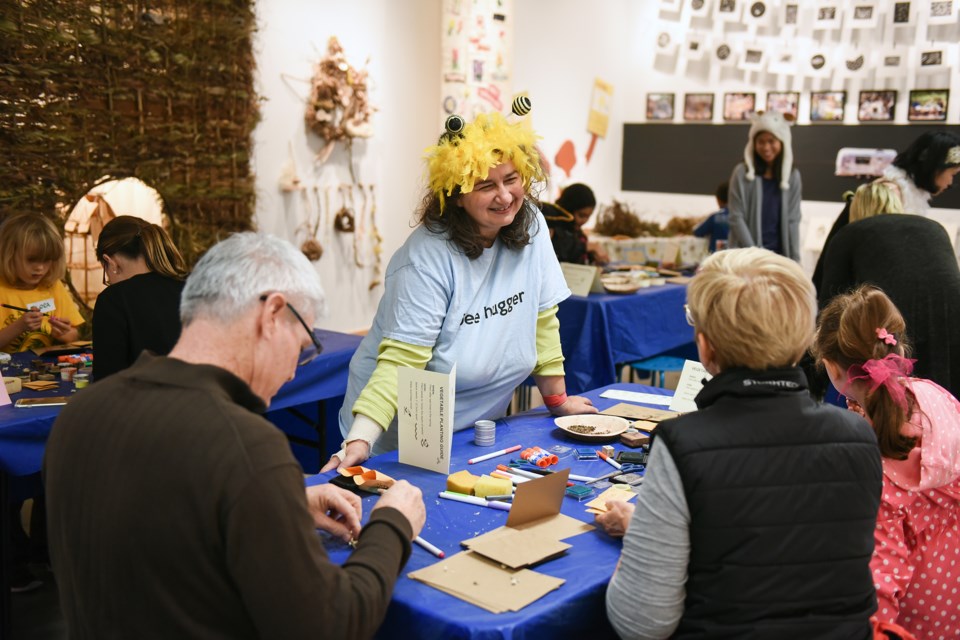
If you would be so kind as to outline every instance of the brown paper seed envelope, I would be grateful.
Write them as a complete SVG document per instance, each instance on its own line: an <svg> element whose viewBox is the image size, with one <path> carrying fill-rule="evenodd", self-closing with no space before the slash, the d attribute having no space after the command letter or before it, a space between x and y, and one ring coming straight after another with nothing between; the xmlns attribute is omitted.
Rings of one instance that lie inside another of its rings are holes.
<svg viewBox="0 0 960 640"><path fill-rule="evenodd" d="M565 469L534 480L517 485L516 491L506 524L510 528L559 514L570 470Z"/></svg>
<svg viewBox="0 0 960 640"><path fill-rule="evenodd" d="M470 603L495 613L503 611L518 611L562 585L564 580L525 569L517 571L502 568L496 563L466 550L439 562L408 574L411 579L415 579L446 592Z"/></svg>
<svg viewBox="0 0 960 640"><path fill-rule="evenodd" d="M623 489L616 485L609 488L585 505L588 509L598 510L603 512L607 511L606 503L612 501L622 501L629 502L638 495L629 489Z"/></svg>
<svg viewBox="0 0 960 640"><path fill-rule="evenodd" d="M621 402L600 412L605 415L612 415L640 421L639 420L657 423L663 420L679 416L680 414L676 412L640 406L623 402Z"/></svg>
<svg viewBox="0 0 960 640"><path fill-rule="evenodd" d="M685 285L689 283L692 279L692 277L686 276L676 276L674 277L670 277L666 279L666 283ZM661 269L661 275L663 272Z"/></svg>
<svg viewBox="0 0 960 640"><path fill-rule="evenodd" d="M523 568L558 556L572 546L568 543L560 542L555 536L534 529L520 530L507 528L507 533L498 537L481 540L468 541L470 550L513 569Z"/></svg>

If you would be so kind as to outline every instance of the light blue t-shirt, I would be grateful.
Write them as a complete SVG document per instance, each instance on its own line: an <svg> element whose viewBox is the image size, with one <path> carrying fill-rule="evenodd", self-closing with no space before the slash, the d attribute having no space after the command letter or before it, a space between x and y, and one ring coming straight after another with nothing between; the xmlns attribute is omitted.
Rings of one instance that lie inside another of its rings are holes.
<svg viewBox="0 0 960 640"><path fill-rule="evenodd" d="M447 373L457 364L454 430L470 427L477 419L495 419L504 416L514 390L530 375L537 361L536 328L538 314L571 295L550 242L547 224L539 210L531 228L532 243L519 250L510 250L498 239L476 259L471 260L443 235L430 232L421 224L388 263L385 279L385 291L370 330L351 359L348 386L338 422L345 438L353 421L352 407L375 369L379 346L384 337L433 349L427 370ZM386 433L377 441L372 454L396 449L397 431L395 417Z"/></svg>

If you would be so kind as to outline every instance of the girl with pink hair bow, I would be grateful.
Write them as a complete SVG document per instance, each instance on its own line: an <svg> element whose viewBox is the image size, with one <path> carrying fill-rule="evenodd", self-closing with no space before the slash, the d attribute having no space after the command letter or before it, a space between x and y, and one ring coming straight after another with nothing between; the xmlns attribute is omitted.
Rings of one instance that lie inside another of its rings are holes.
<svg viewBox="0 0 960 640"><path fill-rule="evenodd" d="M895 305L879 288L863 286L853 292L835 297L821 313L814 349L834 386L847 396L849 408L863 415L875 429L883 458L883 490L875 537L875 548L871 565L878 598L877 621L900 624L917 637L960 637L960 592L956 591L960 578L960 401L932 381L910 377L915 361L908 359L904 320Z"/></svg>

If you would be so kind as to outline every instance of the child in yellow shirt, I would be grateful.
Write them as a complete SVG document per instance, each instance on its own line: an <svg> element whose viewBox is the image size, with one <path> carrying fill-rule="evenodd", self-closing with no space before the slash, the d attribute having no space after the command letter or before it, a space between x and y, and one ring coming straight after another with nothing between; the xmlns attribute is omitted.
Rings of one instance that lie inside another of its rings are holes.
<svg viewBox="0 0 960 640"><path fill-rule="evenodd" d="M60 232L50 220L41 214L15 214L0 224L0 305L0 350L8 352L20 352L75 340L79 337L77 327L84 321L75 302L61 281L65 273L65 252Z"/></svg>

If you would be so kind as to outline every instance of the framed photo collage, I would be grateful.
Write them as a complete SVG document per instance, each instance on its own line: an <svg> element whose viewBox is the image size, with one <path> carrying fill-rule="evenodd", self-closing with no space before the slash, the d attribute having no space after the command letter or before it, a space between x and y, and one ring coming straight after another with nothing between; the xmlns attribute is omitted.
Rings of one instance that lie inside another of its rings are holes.
<svg viewBox="0 0 960 640"><path fill-rule="evenodd" d="M800 106L801 93L792 91L771 91L766 94L766 102L759 102L755 92L731 92L722 94L722 101L718 104L714 93L688 93L683 95L682 105L677 104L676 93L647 93L646 121L674 121L680 108L683 122L714 122L715 107L721 109L723 122L747 122L756 111L777 111L797 118ZM907 121L912 122L946 122L949 99L949 89L910 89L907 107ZM897 103L897 90L860 90L856 104L848 106L856 110L858 122L894 122ZM809 93L810 107L809 116L811 124L843 123L849 99L846 90L833 91L814 91Z"/></svg>

